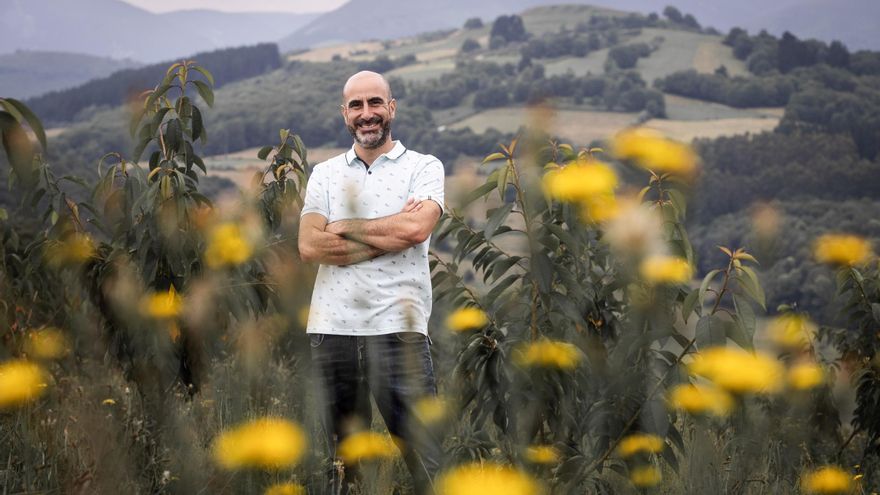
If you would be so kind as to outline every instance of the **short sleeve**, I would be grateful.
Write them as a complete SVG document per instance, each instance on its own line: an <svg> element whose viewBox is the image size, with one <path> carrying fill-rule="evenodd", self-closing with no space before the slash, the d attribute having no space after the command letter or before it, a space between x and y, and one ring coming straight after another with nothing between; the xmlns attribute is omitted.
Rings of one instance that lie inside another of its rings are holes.
<svg viewBox="0 0 880 495"><path fill-rule="evenodd" d="M440 206L441 211L445 211L444 198L444 193L445 171L442 162L433 156L427 155L425 164L419 168L413 181L412 190L412 197L418 200L432 199Z"/></svg>
<svg viewBox="0 0 880 495"><path fill-rule="evenodd" d="M316 166L307 183L304 205L300 216L310 213L319 213L329 220L330 216L328 196L329 192L328 176L326 173L327 166Z"/></svg>

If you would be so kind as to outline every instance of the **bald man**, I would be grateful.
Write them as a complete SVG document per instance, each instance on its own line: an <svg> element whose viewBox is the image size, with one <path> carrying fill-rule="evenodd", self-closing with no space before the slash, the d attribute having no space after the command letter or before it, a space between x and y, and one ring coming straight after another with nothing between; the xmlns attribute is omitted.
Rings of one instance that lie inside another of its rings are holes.
<svg viewBox="0 0 880 495"><path fill-rule="evenodd" d="M331 450L352 433L371 428L371 394L391 434L401 440L404 459L414 479L417 493L431 493L431 481L440 467L440 440L412 414L414 403L437 395L427 329L432 303L428 250L430 236L443 210L445 168L437 158L412 151L390 137L397 106L388 83L382 75L364 70L350 77L344 86L341 110L343 120L354 141L350 150L315 166L308 183L299 232L299 250L303 261L319 263L307 327L320 391L326 405L325 428ZM333 481L342 484L343 494L348 488L354 466L345 466L345 477Z"/></svg>

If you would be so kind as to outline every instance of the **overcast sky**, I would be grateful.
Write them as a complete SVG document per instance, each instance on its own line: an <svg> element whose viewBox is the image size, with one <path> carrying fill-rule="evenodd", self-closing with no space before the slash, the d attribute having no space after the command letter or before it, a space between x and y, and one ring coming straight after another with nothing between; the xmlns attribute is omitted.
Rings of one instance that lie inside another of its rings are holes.
<svg viewBox="0 0 880 495"><path fill-rule="evenodd" d="M309 0L222 0L124 0L125 2L155 13L167 12L175 10L208 9L229 12L255 12L259 11L304 13L309 12L322 12L332 10L343 4L348 0L323 0L317 1Z"/></svg>

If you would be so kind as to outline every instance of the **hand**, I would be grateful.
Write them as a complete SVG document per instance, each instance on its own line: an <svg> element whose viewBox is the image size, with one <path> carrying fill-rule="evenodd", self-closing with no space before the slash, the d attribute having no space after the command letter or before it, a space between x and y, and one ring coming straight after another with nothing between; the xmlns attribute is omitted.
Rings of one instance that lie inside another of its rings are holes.
<svg viewBox="0 0 880 495"><path fill-rule="evenodd" d="M418 211L422 208L423 204L423 200L417 200L414 198L409 198L400 213L409 213Z"/></svg>
<svg viewBox="0 0 880 495"><path fill-rule="evenodd" d="M325 232L341 236L343 233L343 220L329 223L325 227Z"/></svg>

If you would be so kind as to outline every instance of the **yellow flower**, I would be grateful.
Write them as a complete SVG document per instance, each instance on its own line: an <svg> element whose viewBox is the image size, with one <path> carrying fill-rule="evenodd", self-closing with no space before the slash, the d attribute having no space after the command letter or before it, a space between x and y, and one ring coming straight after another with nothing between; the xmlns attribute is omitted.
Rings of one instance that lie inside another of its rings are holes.
<svg viewBox="0 0 880 495"><path fill-rule="evenodd" d="M213 228L209 235L208 244L205 251L205 261L209 268L216 269L225 266L237 266L247 261L253 255L253 247L250 241L242 235L239 225L232 223L221 223Z"/></svg>
<svg viewBox="0 0 880 495"><path fill-rule="evenodd" d="M582 209L581 213L582 219L590 223L602 223L614 219L620 214L621 210L616 197L612 194L600 194L585 199L581 201Z"/></svg>
<svg viewBox="0 0 880 495"><path fill-rule="evenodd" d="M801 481L802 487L806 493L827 494L839 494L852 493L854 486L849 473L835 466L824 466L803 476Z"/></svg>
<svg viewBox="0 0 880 495"><path fill-rule="evenodd" d="M536 464L557 464L560 459L560 455L557 449L550 445L533 445L526 448L524 457L530 462Z"/></svg>
<svg viewBox="0 0 880 495"><path fill-rule="evenodd" d="M644 259L640 265L640 272L646 281L653 283L683 283L689 281L693 276L693 270L690 264L684 259L672 256L662 255L653 255Z"/></svg>
<svg viewBox="0 0 880 495"><path fill-rule="evenodd" d="M817 329L816 325L807 317L803 315L791 313L787 313L772 319L767 326L767 332L769 339L781 347L790 348L800 348L808 344L816 333Z"/></svg>
<svg viewBox="0 0 880 495"><path fill-rule="evenodd" d="M711 386L687 384L680 384L670 390L668 397L669 402L672 407L694 414L707 414L722 417L727 416L734 406L733 399L728 393L718 388Z"/></svg>
<svg viewBox="0 0 880 495"><path fill-rule="evenodd" d="M817 364L810 362L800 362L791 367L788 373L788 382L791 387L797 390L808 390L816 387L822 384L825 379L825 374L822 368Z"/></svg>
<svg viewBox="0 0 880 495"><path fill-rule="evenodd" d="M264 493L264 495L306 495L306 491L304 487L298 484L289 482L287 483L280 483L269 486Z"/></svg>
<svg viewBox="0 0 880 495"><path fill-rule="evenodd" d="M869 260L872 255L871 245L869 241L860 237L852 235L846 235L826 234L818 238L814 245L814 254L817 261L828 264L844 266L852 266L859 265Z"/></svg>
<svg viewBox="0 0 880 495"><path fill-rule="evenodd" d="M780 390L784 370L781 364L775 359L763 353L752 353L725 347L713 347L701 352L693 362L688 366L691 373L705 377L724 390L733 393L770 393Z"/></svg>
<svg viewBox="0 0 880 495"><path fill-rule="evenodd" d="M657 132L649 129L641 128L630 128L619 133L612 139L611 146L613 152L618 158L635 161L641 167L660 173L670 173L687 176L692 174L696 171L698 164L698 157L690 147L684 144L667 139Z"/></svg>
<svg viewBox="0 0 880 495"><path fill-rule="evenodd" d="M575 346L569 343L544 339L531 343L519 349L514 356L515 361L520 365L526 367L534 367L555 368L565 370L570 370L576 368L581 358L581 354Z"/></svg>
<svg viewBox="0 0 880 495"><path fill-rule="evenodd" d="M477 463L470 463L455 468L440 476L436 484L438 495L539 495L545 492L539 483L528 474L509 466L488 462L483 464Z"/></svg>
<svg viewBox="0 0 880 495"><path fill-rule="evenodd" d="M557 169L553 169L546 173L543 178L544 189L548 195L560 201L567 202L581 202L595 196L606 195L611 195L616 187L618 180L614 170L608 165L602 162L594 160L579 160Z"/></svg>
<svg viewBox="0 0 880 495"><path fill-rule="evenodd" d="M432 425L440 422L446 417L449 408L447 402L441 397L430 396L421 399L416 402L413 407L413 413L418 420L424 425Z"/></svg>
<svg viewBox="0 0 880 495"><path fill-rule="evenodd" d="M369 431L365 431L352 434L343 439L338 446L337 453L340 458L347 463L355 463L393 457L399 454L399 450L390 436Z"/></svg>
<svg viewBox="0 0 880 495"><path fill-rule="evenodd" d="M307 440L305 433L296 423L280 418L267 417L249 421L222 433L215 439L212 445L213 458L222 467L226 469L258 468L267 469L281 469L295 466L306 452Z"/></svg>
<svg viewBox="0 0 880 495"><path fill-rule="evenodd" d="M644 466L636 467L630 470L630 480L636 487L643 488L649 488L658 485L662 480L662 473L660 469L652 465Z"/></svg>
<svg viewBox="0 0 880 495"><path fill-rule="evenodd" d="M623 458L631 457L639 453L659 453L664 449L665 445L664 439L654 434L637 433L628 436L621 440L617 449L619 455Z"/></svg>
<svg viewBox="0 0 880 495"><path fill-rule="evenodd" d="M102 405L115 405L116 403L116 401L115 400L111 398L107 398L102 401Z"/></svg>
<svg viewBox="0 0 880 495"><path fill-rule="evenodd" d="M481 310L475 307L465 307L457 310L447 317L446 324L449 329L456 332L460 332L478 329L486 326L489 322L487 315Z"/></svg>
<svg viewBox="0 0 880 495"><path fill-rule="evenodd" d="M82 264L94 257L96 250L94 243L90 237L83 233L76 232L69 235L59 241L50 241L47 245L45 251L46 258L50 266L57 267Z"/></svg>
<svg viewBox="0 0 880 495"><path fill-rule="evenodd" d="M149 294L143 297L141 301L141 312L146 316L158 319L170 319L179 315L182 308L182 299L177 293L173 285L172 285L167 292L157 292Z"/></svg>
<svg viewBox="0 0 880 495"><path fill-rule="evenodd" d="M24 360L14 360L0 364L0 409L8 408L25 404L33 401L43 394L47 386L47 374L38 364Z"/></svg>
<svg viewBox="0 0 880 495"><path fill-rule="evenodd" d="M25 343L25 351L29 357L48 360L61 358L68 353L67 341L63 333L59 329L52 327L46 327L29 333L27 341Z"/></svg>

